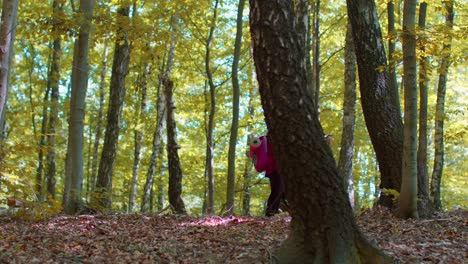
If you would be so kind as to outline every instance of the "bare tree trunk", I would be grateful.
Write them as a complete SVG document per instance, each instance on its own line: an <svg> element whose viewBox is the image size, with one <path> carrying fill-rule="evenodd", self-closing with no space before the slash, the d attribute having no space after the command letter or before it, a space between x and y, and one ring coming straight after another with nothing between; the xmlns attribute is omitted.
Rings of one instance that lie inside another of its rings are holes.
<svg viewBox="0 0 468 264"><path fill-rule="evenodd" d="M313 24L312 39L313 59L312 66L313 76L312 80L313 84L312 88L314 92L314 101L317 112L317 116L320 117L320 74L321 70L320 53L320 0L313 0Z"/></svg>
<svg viewBox="0 0 468 264"><path fill-rule="evenodd" d="M252 133L252 126L249 124L247 127L247 136L248 134L246 145L246 154L245 159L247 160L244 168L243 177L243 191L244 193L242 203L242 211L244 216L249 215L250 211L250 205L251 195L250 191L251 187L251 180L252 174L253 164L249 158L247 153L251 141ZM254 109L253 102L254 90L254 86L251 80L252 80L254 74L251 74L252 78L249 78L249 95L248 97L249 101L247 110L250 117L254 117ZM252 68L248 71L253 73Z"/></svg>
<svg viewBox="0 0 468 264"><path fill-rule="evenodd" d="M387 3L388 25L388 33L389 37L388 42L388 48L389 80L389 89L396 91L397 94L399 94L398 90L397 75L396 68L397 62L395 58L393 57L396 49L396 45L397 33L395 29L395 19L394 4L392 0ZM400 109L400 103L399 96L395 96L395 103Z"/></svg>
<svg viewBox="0 0 468 264"><path fill-rule="evenodd" d="M343 127L340 152L339 156L338 169L340 176L341 176L352 207L354 208L354 194L353 175L352 170L353 166L354 144L355 113L356 105L356 59L354 50L355 50L352 34L352 28L350 22L348 21L344 56L345 58L344 94L343 109Z"/></svg>
<svg viewBox="0 0 468 264"><path fill-rule="evenodd" d="M120 127L121 112L123 107L126 89L125 86L125 79L128 73L130 58L130 50L127 38L128 33L124 26L119 26L116 39L110 87L110 95L104 144L102 150L95 192L97 193L94 205L100 210L112 210L112 175L117 149ZM129 16L130 7L124 5L118 9L118 19Z"/></svg>
<svg viewBox="0 0 468 264"><path fill-rule="evenodd" d="M60 34L57 34L59 30L55 23L53 30L57 35L52 44L52 58L49 76L48 77L48 85L51 89L51 99L50 105L47 138L47 169L45 177L46 181L47 195L50 195L53 200L55 198L56 188L56 128L58 120L59 104L59 98L60 96L59 91L60 77L61 63L62 47ZM61 4L55 0L53 2L53 11L56 16L63 12L63 4Z"/></svg>
<svg viewBox="0 0 468 264"><path fill-rule="evenodd" d="M134 161L132 171L132 177L130 185L129 204L129 212L133 213L135 211L136 203L136 195L138 184L138 176L141 157L141 150L143 138L143 124L146 113L147 84L147 80L149 76L150 70L149 64L145 64L142 76L140 76L138 83L139 88L141 91L140 105L139 108L140 109L138 117L136 120L134 131L135 148L134 149Z"/></svg>
<svg viewBox="0 0 468 264"><path fill-rule="evenodd" d="M88 84L88 58L89 44L88 44L94 1L92 0L81 0L80 3L79 13L83 15L85 19L83 19L80 28L79 35L75 42L72 75L72 88L70 106L69 133L68 138L65 187L63 201L63 207L66 214L75 214L80 210L81 204L81 195L84 170L83 165L83 147L84 149L83 137L85 110L85 101Z"/></svg>
<svg viewBox="0 0 468 264"><path fill-rule="evenodd" d="M94 193L97 176L98 170L99 152L99 148L102 135L103 120L104 112L104 91L106 84L106 78L108 59L108 45L107 39L104 44L102 59L101 64L101 69L99 89L99 101L98 112L96 128L93 146L92 160L91 169L91 184L90 182L91 189L91 193Z"/></svg>
<svg viewBox="0 0 468 264"><path fill-rule="evenodd" d="M206 128L206 162L205 173L208 185L207 192L206 210L208 214L214 214L214 181L215 183L214 174L214 162L213 157L214 147L213 138L214 122L216 107L216 88L214 84L210 66L211 60L211 46L217 21L217 15L219 0L215 0L215 5L213 8L213 14L212 21L210 24L209 33L206 42L205 65L205 69L210 93L209 113L208 124ZM227 203L233 203L234 197L234 180L228 178L227 190Z"/></svg>
<svg viewBox="0 0 468 264"><path fill-rule="evenodd" d="M430 69L429 60L425 53L425 41L426 37L424 32L425 26L427 3L425 2L420 2L419 19L419 28L424 31L420 37L419 46L421 53L419 60L419 98L420 102L419 113L419 131L417 161L418 185L418 214L420 217L427 218L431 216L433 211L433 207L429 195L429 181L427 161L427 151L428 137L427 133L428 105L428 85L430 73Z"/></svg>
<svg viewBox="0 0 468 264"><path fill-rule="evenodd" d="M48 120L48 106L49 102L50 86L48 86L45 91L43 101L41 124L41 128L39 136L38 149L38 165L36 173L36 185L37 197L40 202L44 199L44 190L45 176L44 178L45 164L44 155L46 152L46 141L47 137L46 136ZM34 122L34 113L32 121ZM34 134L37 135L35 130ZM32 90L31 93L32 95ZM32 101L32 96L31 99Z"/></svg>
<svg viewBox="0 0 468 264"><path fill-rule="evenodd" d="M444 165L444 127L445 105L446 86L448 71L451 61L451 48L452 36L451 34L447 34L442 54L443 56L439 72L439 76L436 107L435 124L435 140L434 144L435 148L434 159L434 164L431 185L431 198L436 210L442 210L442 205L440 197L440 188ZM446 11L446 26L449 31L453 30L454 13L453 8L454 1L445 1L444 3Z"/></svg>
<svg viewBox="0 0 468 264"><path fill-rule="evenodd" d="M398 92L388 86L389 80L389 75L386 69L387 61L381 32L374 1L372 0L359 1L347 0L348 13L348 17L352 24L353 36L355 43L360 43L356 46L356 54L360 84L361 98L362 107L367 127L378 161L381 178L380 189L400 190L401 186L402 161L403 145L403 126L401 118L400 106L397 103ZM393 209L392 196L382 192L379 198L379 204Z"/></svg>
<svg viewBox="0 0 468 264"><path fill-rule="evenodd" d="M351 207L342 182L339 177L337 168L330 148L324 139L324 134L312 99L307 90L306 67L301 62L304 57L304 48L300 48L294 21L294 14L291 1L266 1L250 0L250 26L256 70L267 127L272 139L274 153L278 153L279 170L285 181L287 198L290 203L292 217L289 237L283 243L277 255L278 263L390 263L389 259L366 242L355 223Z"/></svg>
<svg viewBox="0 0 468 264"><path fill-rule="evenodd" d="M417 87L416 64L416 0L404 0L403 31L403 53L404 83L404 145L403 149L402 182L399 200L399 213L401 218L418 218L417 201L417 122Z"/></svg>

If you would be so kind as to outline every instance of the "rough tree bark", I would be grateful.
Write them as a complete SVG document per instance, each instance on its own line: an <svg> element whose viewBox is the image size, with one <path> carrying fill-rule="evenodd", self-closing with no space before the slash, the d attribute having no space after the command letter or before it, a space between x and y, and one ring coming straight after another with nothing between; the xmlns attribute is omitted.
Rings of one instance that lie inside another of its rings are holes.
<svg viewBox="0 0 468 264"><path fill-rule="evenodd" d="M400 108L398 102L398 93L389 86L389 75L387 69L387 60L374 0L361 0L357 1L347 0L348 17L351 21L354 41L360 45L355 45L360 85L362 107L368 131L376 154L381 176L380 188L399 191L401 187L402 160L403 146L403 126ZM390 208L395 207L391 196L382 191L378 203Z"/></svg>
<svg viewBox="0 0 468 264"><path fill-rule="evenodd" d="M330 148L323 138L324 136L312 98L307 90L306 70L304 65L300 63L304 57L304 48L300 47L294 24L294 14L291 1L282 0L276 1L266 1L250 0L250 26L256 70L259 83L262 104L268 129L271 134L274 152L281 154L277 156L281 174L284 178L287 196L292 210L291 230L288 238L280 248L277 258L279 263L386 263L391 261L366 242L354 221L352 210L342 182L339 177L335 162Z"/></svg>

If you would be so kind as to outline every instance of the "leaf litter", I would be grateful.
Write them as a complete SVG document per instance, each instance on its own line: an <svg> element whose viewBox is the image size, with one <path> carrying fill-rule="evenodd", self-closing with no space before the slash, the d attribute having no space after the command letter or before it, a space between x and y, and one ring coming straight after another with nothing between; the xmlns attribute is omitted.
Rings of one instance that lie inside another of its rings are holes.
<svg viewBox="0 0 468 264"><path fill-rule="evenodd" d="M287 214L280 214L270 218L246 217L233 217L223 218L215 216L199 218L186 216L122 214L123 215L98 215L58 216L46 221L38 222L23 221L6 217L0 217L0 263L229 263L271 263L274 257L275 251L288 234L290 218ZM362 213L356 220L362 232L368 239L385 253L392 256L398 263L468 263L468 246L467 242L468 212L463 210L436 214L432 219L412 220L398 219L385 209L378 208Z"/></svg>

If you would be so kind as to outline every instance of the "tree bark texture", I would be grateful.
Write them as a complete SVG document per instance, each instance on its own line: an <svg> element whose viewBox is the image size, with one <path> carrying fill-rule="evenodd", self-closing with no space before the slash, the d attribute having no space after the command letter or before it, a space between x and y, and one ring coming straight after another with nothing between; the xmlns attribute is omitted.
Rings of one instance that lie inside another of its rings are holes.
<svg viewBox="0 0 468 264"><path fill-rule="evenodd" d="M313 87L312 87L314 94L314 101L318 117L320 113L320 73L321 69L320 52L320 0L313 0L313 23L312 40L313 58L312 66L313 74L312 72L313 79L312 77Z"/></svg>
<svg viewBox="0 0 468 264"><path fill-rule="evenodd" d="M4 122L4 114L6 103L7 94L9 81L8 80L10 71L12 51L12 44L14 40L14 36L13 32L15 32L14 28L16 24L18 5L18 0L4 0L2 7L2 15L0 31L0 99L0 116L2 119L2 125Z"/></svg>
<svg viewBox="0 0 468 264"><path fill-rule="evenodd" d="M444 42L443 53L444 54L440 65L437 93L435 120L435 126L434 145L435 149L434 158L434 164L431 185L431 198L436 210L442 210L442 205L440 195L441 179L442 179L444 164L444 128L445 106L446 87L448 71L451 61L451 45L452 39L451 34L447 34L446 38ZM454 1L445 1L444 3L446 11L446 26L448 30L452 31L453 27L454 15L453 7Z"/></svg>
<svg viewBox="0 0 468 264"><path fill-rule="evenodd" d="M186 211L184 203L181 197L182 191L182 176L183 178L178 152L179 146L176 140L176 124L174 116L174 112L175 106L172 98L173 92L173 85L172 81L164 79L163 81L163 85L166 98L167 124L167 150L169 170L169 186L168 190L169 202L172 206L176 214L186 214Z"/></svg>
<svg viewBox="0 0 468 264"><path fill-rule="evenodd" d="M399 200L399 213L401 218L418 218L417 203L417 111L417 101L418 97L417 88L416 61L416 0L404 0L403 33L402 32L403 42L404 94L404 137L402 173L402 182Z"/></svg>
<svg viewBox="0 0 468 264"><path fill-rule="evenodd" d="M110 94L104 143L102 151L95 190L97 194L96 200L98 209L108 210L112 210L112 176L115 159L117 151L118 141L119 136L121 115L126 91L125 84L125 79L129 70L130 54L130 50L127 38L127 29L126 25L129 14L130 6L124 6L119 8L117 21L119 25L117 33L112 70L110 85Z"/></svg>
<svg viewBox="0 0 468 264"><path fill-rule="evenodd" d="M58 121L59 105L59 99L60 97L59 90L61 66L62 44L60 35L57 35L52 43L52 52L50 70L48 78L48 85L51 89L49 117L47 132L47 168L45 176L45 180L47 192L53 199L55 198L56 172L56 154L55 150L56 146L56 129ZM61 4L55 0L53 2L53 11L54 15L59 16L63 11L63 4ZM60 21L55 21L53 28L53 32L59 33L58 25L62 22Z"/></svg>
<svg viewBox="0 0 468 264"><path fill-rule="evenodd" d="M394 54L396 50L396 45L397 33L395 27L395 6L392 0L387 3L388 28L388 53L389 73L389 89L396 91L397 94L399 94L398 90L397 73L397 67L396 69L397 62L395 58L394 59ZM396 104L400 109L400 104L399 95L394 99L396 99Z"/></svg>
<svg viewBox="0 0 468 264"><path fill-rule="evenodd" d="M80 210L81 204L81 196L84 171L83 151L84 147L83 130L84 132L85 101L88 84L88 71L89 73L88 61L89 43L88 43L94 4L94 0L81 0L79 11L85 18L80 26L79 34L74 45L74 51L71 88L70 108L69 129L67 153L65 188L63 202L65 214L75 214Z"/></svg>
<svg viewBox="0 0 468 264"><path fill-rule="evenodd" d="M305 65L301 64L305 50L300 45L294 24L294 14L291 1L262 1L250 0L250 23L254 57L262 104L274 152L279 163L279 172L284 178L287 198L290 203L292 217L290 235L277 253L278 263L384 263L389 260L365 241L354 221L353 214L330 148L324 139L323 133L312 98L307 90L307 85Z"/></svg>
<svg viewBox="0 0 468 264"><path fill-rule="evenodd" d="M427 218L431 216L433 211L433 207L429 195L429 179L427 161L427 153L428 137L427 133L428 109L428 87L430 72L430 67L429 60L425 53L425 45L426 37L424 32L425 27L427 4L426 2L421 2L420 5L419 16L419 20L418 24L420 29L422 30L422 34L419 38L419 47L420 51L419 62L419 100L420 104L419 109L419 132L418 143L417 162L418 184L418 215L423 218Z"/></svg>
<svg viewBox="0 0 468 264"><path fill-rule="evenodd" d="M352 171L353 167L354 143L355 116L356 108L356 76L357 72L356 65L355 49L352 34L352 30L350 22L348 22L344 55L345 59L344 94L343 107L343 125L341 141L341 145L338 164L338 170L343 182L352 206L354 207L354 194L353 175Z"/></svg>
<svg viewBox="0 0 468 264"><path fill-rule="evenodd" d="M389 75L386 69L387 65L385 51L381 32L374 1L372 0L358 0L360 1L347 0L348 12L348 17L351 21L354 41L360 45L355 45L360 85L361 99L362 107L368 131L376 154L381 176L380 189L387 189L400 190L401 184L403 141L403 124L401 118L400 108L397 102L398 94L396 90L389 88ZM391 196L381 192L378 203L390 208L395 207Z"/></svg>

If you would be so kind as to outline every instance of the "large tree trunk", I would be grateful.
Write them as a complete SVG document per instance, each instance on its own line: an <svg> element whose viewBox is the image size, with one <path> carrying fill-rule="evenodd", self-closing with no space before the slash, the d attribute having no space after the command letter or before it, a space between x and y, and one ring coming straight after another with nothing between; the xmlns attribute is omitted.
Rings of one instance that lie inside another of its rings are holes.
<svg viewBox="0 0 468 264"><path fill-rule="evenodd" d="M81 206L81 195L84 170L83 165L83 155L84 141L83 137L85 110L85 101L88 84L88 58L89 44L88 44L94 1L92 0L81 0L79 11L85 18L80 26L79 35L75 42L73 63L70 106L69 131L67 153L65 187L63 199L63 207L66 214L74 214L78 212Z"/></svg>
<svg viewBox="0 0 468 264"><path fill-rule="evenodd" d="M320 74L321 70L320 51L320 0L313 0L313 20L312 43L312 74L313 78L312 79L313 85L312 89L314 93L314 101L316 109L317 115L318 117L320 113Z"/></svg>
<svg viewBox="0 0 468 264"><path fill-rule="evenodd" d="M399 191L401 186L403 140L403 129L397 91L389 87L389 75L386 69L386 56L374 1L372 0L359 1L347 0L348 12L348 17L351 21L354 41L360 45L355 45L359 76L362 107L367 127L377 158L381 175L381 181L380 188ZM392 208L394 205L392 199L393 197L382 192L379 198L379 204Z"/></svg>
<svg viewBox="0 0 468 264"><path fill-rule="evenodd" d="M264 1L250 0L250 25L257 76L259 83L262 104L268 129L271 136L274 152L279 163L280 174L284 177L287 197L291 207L292 222L289 236L280 249L277 257L279 263L383 263L389 260L365 241L354 221L352 210L342 182L339 177L335 162L330 148L323 138L324 136L312 98L307 90L307 85L305 65L300 64L304 57L304 50L299 44L294 25L294 14L291 1Z"/></svg>
<svg viewBox="0 0 468 264"><path fill-rule="evenodd" d="M212 21L210 24L209 32L206 43L205 64L205 70L210 91L209 96L210 100L209 104L210 108L209 107L208 123L206 127L206 155L205 176L208 184L206 199L206 211L209 215L214 213L214 181L215 183L214 174L214 145L213 138L214 122L216 107L216 88L214 84L210 65L211 61L211 46L214 34L214 30L216 29L218 5L219 1L216 0L213 9L213 14ZM232 203L233 205L234 195L233 180L228 177L227 192L227 203ZM232 191L230 193L230 187L232 187Z"/></svg>
<svg viewBox="0 0 468 264"><path fill-rule="evenodd" d="M56 128L58 120L59 106L59 87L60 81L61 59L62 52L61 41L60 32L57 25L60 21L58 21L54 26L53 30L57 35L52 43L52 56L50 70L48 78L48 85L51 89L51 94L47 138L47 168L45 176L45 180L47 191L47 195L51 195L51 198L55 198L56 172ZM54 0L53 3L53 11L56 16L60 15L63 11L63 4L58 3L58 1Z"/></svg>
<svg viewBox="0 0 468 264"><path fill-rule="evenodd" d="M137 84L140 91L141 89L141 97L139 101L141 105L137 106L139 109L138 119L137 117L136 120L134 130L134 140L135 144L134 149L134 159L132 171L132 177L130 185L129 202L129 212L133 213L135 211L136 203L136 196L138 184L138 178L141 156L141 152L143 137L143 124L146 113L147 84L147 80L149 76L150 68L149 64L145 63L143 68L143 72L139 79Z"/></svg>
<svg viewBox="0 0 468 264"><path fill-rule="evenodd" d="M355 113L356 105L356 62L354 42L353 40L351 24L348 19L348 22L344 55L345 59L344 90L343 113L343 125L341 141L341 145L338 164L338 170L348 194L351 205L354 207L354 194L353 175L352 170L353 166L354 144Z"/></svg>
<svg viewBox="0 0 468 264"><path fill-rule="evenodd" d="M115 43L115 47L110 88L110 95L105 135L105 139L102 151L95 190L98 194L95 198L96 203L92 204L99 209L111 210L112 204L112 175L117 149L120 127L120 121L125 95L125 79L128 73L130 58L130 50L127 38L127 31L123 25L117 29L117 38ZM117 11L118 15L118 20L129 17L130 6L123 6ZM119 23L125 23L123 20Z"/></svg>
<svg viewBox="0 0 468 264"><path fill-rule="evenodd" d="M417 88L416 65L416 0L404 0L403 31L402 35L403 39L403 51L404 85L404 141L403 154L402 177L402 182L399 200L399 213L401 218L418 218L417 203L417 111Z"/></svg>
<svg viewBox="0 0 468 264"><path fill-rule="evenodd" d="M429 181L427 161L427 153L428 137L427 133L428 109L428 87L430 72L429 60L425 53L425 45L426 37L424 31L423 31L419 41L420 56L419 57L419 98L420 102L419 111L419 133L418 142L417 163L418 185L418 214L420 217L427 218L432 215L433 207L429 195ZM425 30L425 26L427 3L422 1L420 5L418 26L421 30Z"/></svg>
<svg viewBox="0 0 468 264"><path fill-rule="evenodd" d="M433 204L437 210L441 210L442 206L440 196L440 188L444 165L444 127L445 105L446 85L449 66L451 62L451 49L452 35L448 33L444 42L443 53L442 51L443 57L440 65L439 74L439 79L438 83L436 107L434 144L435 148L434 159L434 164L431 185L431 196ZM453 6L453 1L445 1L444 3L446 11L446 28L451 31L453 28L454 15Z"/></svg>

